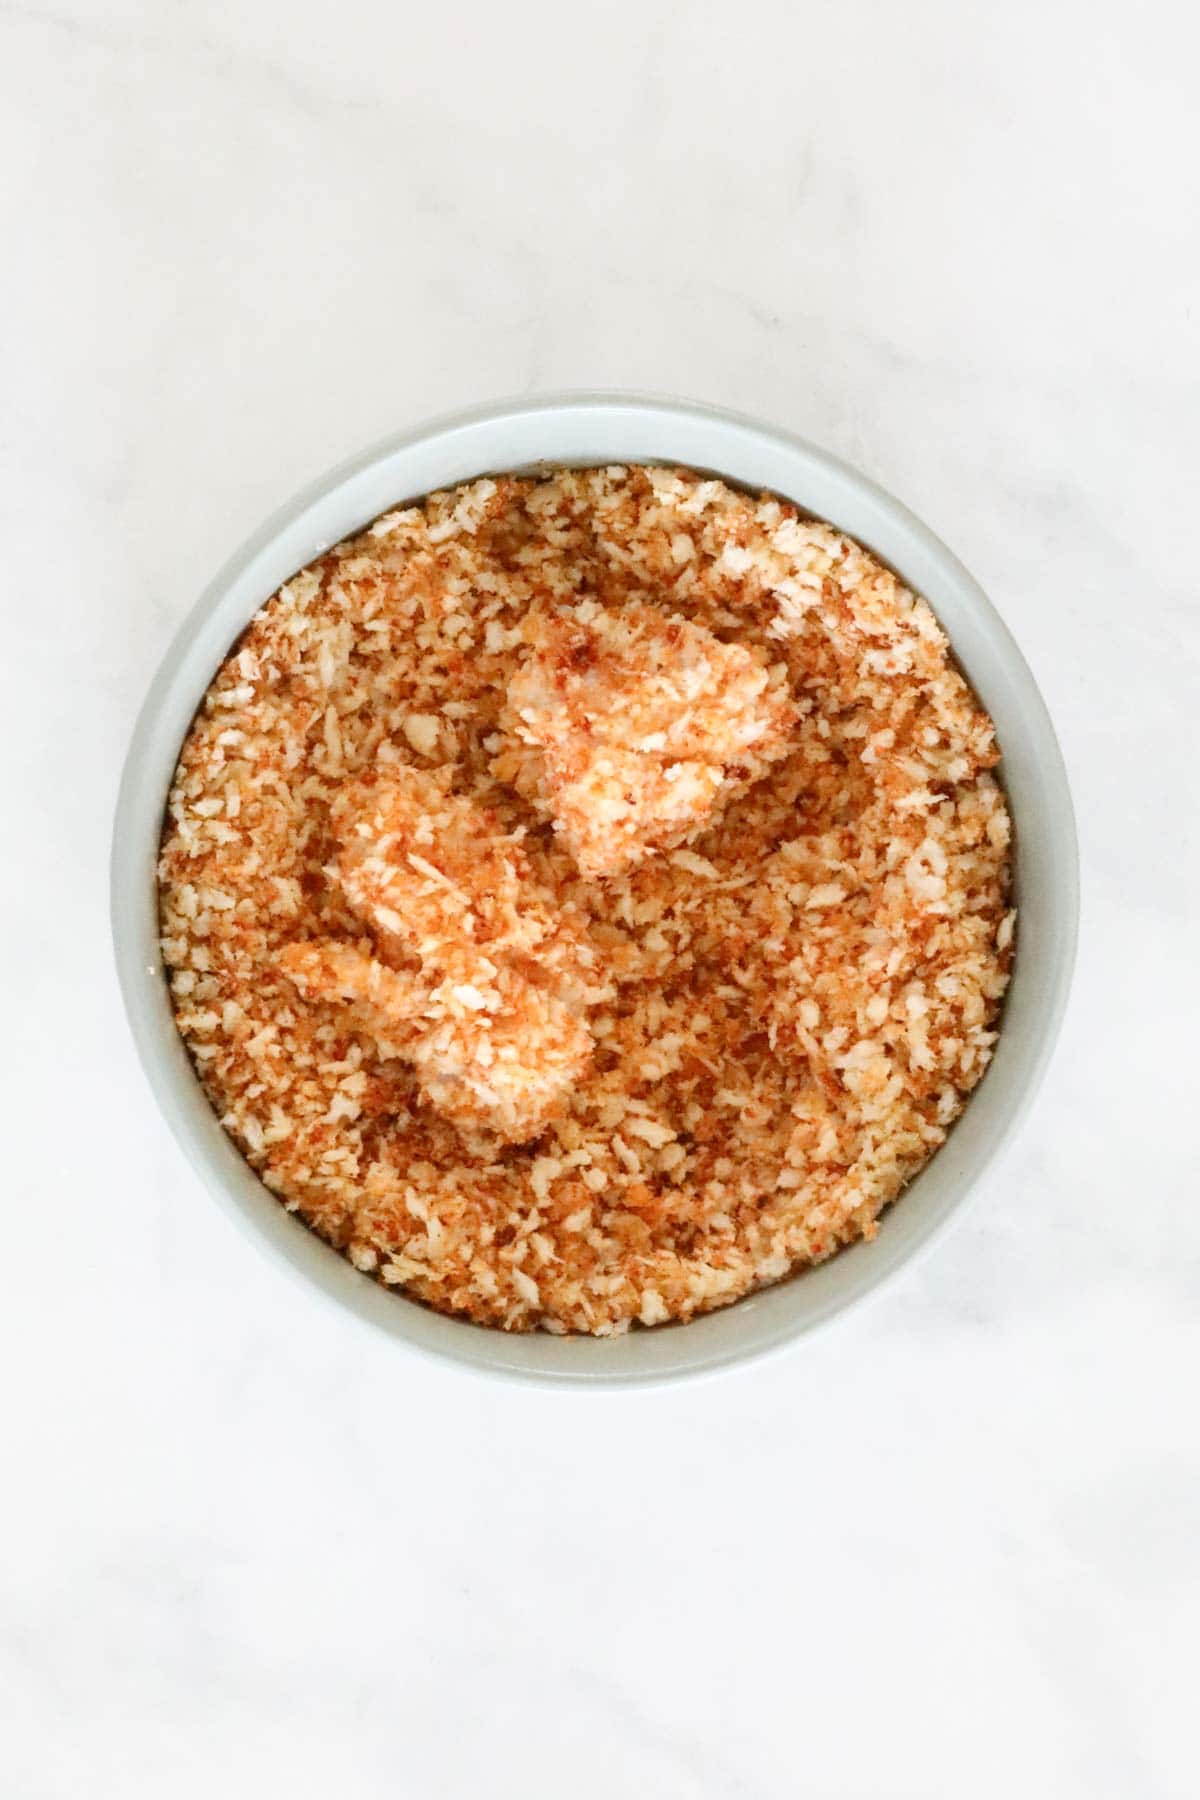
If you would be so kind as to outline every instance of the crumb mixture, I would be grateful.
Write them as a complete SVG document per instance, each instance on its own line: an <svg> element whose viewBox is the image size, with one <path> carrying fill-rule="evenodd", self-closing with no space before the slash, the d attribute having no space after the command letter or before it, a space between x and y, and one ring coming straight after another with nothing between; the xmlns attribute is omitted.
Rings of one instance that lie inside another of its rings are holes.
<svg viewBox="0 0 1200 1800"><path fill-rule="evenodd" d="M859 545L770 496L754 498L683 471L613 466L534 479L487 478L388 515L296 575L261 609L214 679L184 745L170 798L160 866L162 941L179 1028L221 1123L278 1198L363 1270L429 1305L504 1329L604 1334L692 1317L874 1234L878 1215L938 1146L988 1063L1012 951L1007 816L991 723L955 667L933 614Z"/></svg>

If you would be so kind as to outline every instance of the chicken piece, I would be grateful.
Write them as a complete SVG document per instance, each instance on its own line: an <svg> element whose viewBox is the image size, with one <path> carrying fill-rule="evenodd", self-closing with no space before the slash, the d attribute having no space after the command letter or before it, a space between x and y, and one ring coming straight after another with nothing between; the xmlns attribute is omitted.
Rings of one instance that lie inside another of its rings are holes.
<svg viewBox="0 0 1200 1800"><path fill-rule="evenodd" d="M449 791L449 771L432 773L387 763L342 791L330 815L339 849L333 871L348 901L374 935L379 957L348 943L291 944L282 953L280 965L306 997L348 1004L385 1053L411 1062L427 1102L465 1131L489 1130L508 1143L526 1142L543 1129L589 1061L593 1041L582 1012L609 990L598 981L582 918L557 907L537 882L523 849L486 810Z"/></svg>
<svg viewBox="0 0 1200 1800"><path fill-rule="evenodd" d="M394 971L357 946L322 939L287 944L280 953L279 967L306 998L343 1001L357 1009L364 1024L372 1031L387 1055L403 1056L422 1029L421 1018L428 1001L428 987L410 974Z"/></svg>
<svg viewBox="0 0 1200 1800"><path fill-rule="evenodd" d="M376 960L367 950L354 943L318 939L287 943L279 954L279 965L302 992L321 998L337 998L369 1008L401 1034L421 1012L426 1002L429 988L408 971L400 972Z"/></svg>
<svg viewBox="0 0 1200 1800"><path fill-rule="evenodd" d="M552 1118L562 1111L564 1098L590 1061L594 1041L586 1023L555 996L514 971L502 971L498 984L499 1003L494 1011L477 1010L455 997L435 1008L441 1013L437 1023L417 1040L409 1054L425 1096L435 1108L464 1131L488 1130L508 1143L522 1143L538 1136Z"/></svg>
<svg viewBox="0 0 1200 1800"><path fill-rule="evenodd" d="M501 752L494 765L497 775L517 782L551 816L584 877L594 878L630 870L652 852L694 839L710 822L717 804L744 790L784 754L796 710L785 688L772 684L768 670L743 646L725 644L704 628L641 601L607 611L589 599L564 611L535 613L525 627L531 653L508 687L505 724L511 735L540 752L531 770L519 753Z"/></svg>
<svg viewBox="0 0 1200 1800"><path fill-rule="evenodd" d="M447 981L437 985L386 966L357 946L320 941L286 946L279 965L306 998L349 1003L361 1026L375 1037L383 1054L411 1062L426 1101L463 1131L490 1131L507 1143L520 1143L538 1135L559 1107L564 1093L582 1072L591 1054L592 1038L586 1024L558 999L515 970L501 970L492 987L490 1005L470 984Z"/></svg>
<svg viewBox="0 0 1200 1800"><path fill-rule="evenodd" d="M593 958L582 917L561 907L536 880L520 841L503 833L493 815L468 799L449 792L449 771L426 772L404 765L382 764L370 775L349 785L336 801L330 818L340 846L335 873L348 902L376 935L448 977L487 984L488 968L508 961L535 962L540 974L581 1002L589 998L587 977Z"/></svg>

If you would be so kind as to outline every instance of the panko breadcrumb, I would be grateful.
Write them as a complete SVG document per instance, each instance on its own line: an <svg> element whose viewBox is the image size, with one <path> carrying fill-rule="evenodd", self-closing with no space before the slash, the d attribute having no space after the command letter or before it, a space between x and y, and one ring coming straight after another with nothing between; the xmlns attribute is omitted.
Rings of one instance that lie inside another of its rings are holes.
<svg viewBox="0 0 1200 1800"><path fill-rule="evenodd" d="M169 802L160 866L162 941L179 1029L221 1123L278 1198L363 1270L436 1308L504 1329L605 1334L692 1317L874 1234L878 1215L940 1144L989 1061L1012 952L1007 816L991 724L956 668L931 610L854 541L771 496L751 497L683 470L615 467L478 481L385 516L299 573L263 607L217 673L183 747Z"/></svg>

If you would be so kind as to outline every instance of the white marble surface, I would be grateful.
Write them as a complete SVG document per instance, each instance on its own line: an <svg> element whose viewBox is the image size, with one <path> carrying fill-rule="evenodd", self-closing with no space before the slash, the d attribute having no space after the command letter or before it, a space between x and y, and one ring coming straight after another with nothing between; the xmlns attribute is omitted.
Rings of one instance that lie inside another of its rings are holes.
<svg viewBox="0 0 1200 1800"><path fill-rule="evenodd" d="M661 1800L1047 1795L1057 1800L1175 1800L1200 1786L1191 1728L1200 1561L1196 1067L1197 452L1200 447L1197 28L1184 0L744 4L446 7L346 0L9 0L0 6L2 460L8 873L3 895L6 1240L0 1318L6 1472L0 1498L0 1790L16 1799L649 1794ZM862 464L944 534L991 591L1031 659L1061 731L1079 808L1086 899L1079 976L1059 1055L1026 1131L953 1237L878 1303L770 1365L681 1390L599 1398L509 1390L416 1362L290 1284L213 1209L157 1119L129 1046L108 957L104 859L119 762L138 701L178 619L226 552L297 485L379 434L480 397L573 385L626 385L713 398L784 422Z"/></svg>

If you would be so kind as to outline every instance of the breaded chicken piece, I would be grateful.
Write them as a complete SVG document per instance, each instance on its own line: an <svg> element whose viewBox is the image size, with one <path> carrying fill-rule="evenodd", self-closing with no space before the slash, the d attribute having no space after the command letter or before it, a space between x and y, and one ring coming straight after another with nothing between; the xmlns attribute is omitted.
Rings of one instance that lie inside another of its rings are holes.
<svg viewBox="0 0 1200 1800"><path fill-rule="evenodd" d="M424 771L405 765L385 764L341 791L330 818L339 847L334 873L349 903L376 935L448 977L488 985L487 964L531 960L542 977L583 1000L587 998L587 976L593 957L582 916L563 908L537 881L518 839L504 833L492 814L469 799L449 792L450 770Z"/></svg>
<svg viewBox="0 0 1200 1800"><path fill-rule="evenodd" d="M375 1037L383 1053L410 1062L426 1100L462 1131L490 1131L508 1143L520 1143L538 1135L559 1108L563 1094L580 1075L591 1055L592 1037L585 1023L557 998L512 969L501 970L491 988L493 1010L482 1007L479 989L449 980L437 985L389 968L357 946L317 941L290 945L283 950L279 964L306 999L347 1002L361 1026Z"/></svg>
<svg viewBox="0 0 1200 1800"><path fill-rule="evenodd" d="M407 1056L412 1043L422 1030L422 1016L429 999L428 985L407 972L396 972L356 945L324 939L298 942L284 946L278 961L281 969L305 997L329 1001L341 1000L354 1008L388 1055Z"/></svg>
<svg viewBox="0 0 1200 1800"><path fill-rule="evenodd" d="M744 646L724 644L706 629L641 601L608 611L588 599L572 608L534 614L525 625L530 654L508 686L505 725L510 735L541 753L533 762L508 748L493 764L499 777L514 781L552 818L584 877L593 878L629 870L652 852L684 843L707 827L718 803L744 790L784 754L796 711L785 688L772 684L769 672Z"/></svg>
<svg viewBox="0 0 1200 1800"><path fill-rule="evenodd" d="M290 945L280 965L307 998L348 1003L384 1052L411 1062L426 1100L464 1131L488 1130L512 1144L538 1136L590 1059L593 1041L582 1011L605 992L591 972L594 956L581 919L556 906L536 880L523 849L484 808L449 791L450 771L431 772L385 763L342 791L330 814L339 850L332 873L385 956L412 968L396 968L358 946L325 942Z"/></svg>
<svg viewBox="0 0 1200 1800"><path fill-rule="evenodd" d="M461 990L434 1002L442 1017L417 1041L409 1055L429 1103L463 1130L488 1130L508 1143L524 1143L537 1136L563 1108L564 1097L590 1061L594 1041L586 1022L555 996L514 971L501 971L497 984L498 1003L495 1012L476 1010L461 997Z"/></svg>

